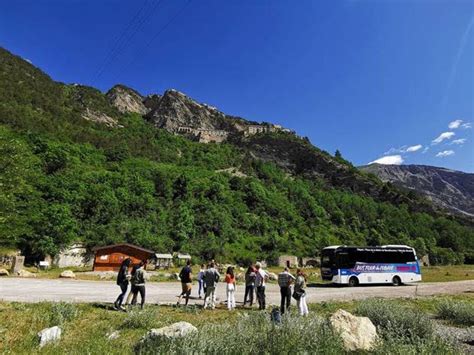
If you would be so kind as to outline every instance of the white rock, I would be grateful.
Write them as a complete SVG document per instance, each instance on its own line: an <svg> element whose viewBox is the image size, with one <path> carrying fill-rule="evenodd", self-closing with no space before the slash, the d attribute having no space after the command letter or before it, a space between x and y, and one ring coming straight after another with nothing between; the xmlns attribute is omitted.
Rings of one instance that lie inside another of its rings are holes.
<svg viewBox="0 0 474 355"><path fill-rule="evenodd" d="M9 276L9 274L8 270L1 268L0 271L0 276Z"/></svg>
<svg viewBox="0 0 474 355"><path fill-rule="evenodd" d="M120 336L120 332L118 331L114 331L110 333L109 333L106 335L108 340L114 340L119 338Z"/></svg>
<svg viewBox="0 0 474 355"><path fill-rule="evenodd" d="M167 339L182 337L193 333L199 331L196 327L191 324L187 322L181 321L165 327L157 329L152 329L147 333L143 339L145 341L153 338L160 337L169 338Z"/></svg>
<svg viewBox="0 0 474 355"><path fill-rule="evenodd" d="M61 330L62 329L57 326L55 326L50 328L46 328L39 332L38 335L40 341L40 345L38 346L42 347L49 343L57 341L61 338Z"/></svg>
<svg viewBox="0 0 474 355"><path fill-rule="evenodd" d="M36 276L37 275L26 270L22 269L17 272L17 276L19 277L28 278L35 278Z"/></svg>
<svg viewBox="0 0 474 355"><path fill-rule="evenodd" d="M365 317L357 317L346 311L340 309L330 317L330 323L333 329L338 333L339 333L343 341L344 346L347 351L355 351L359 350L368 351L374 347L377 340L377 335L376 328L369 318Z"/></svg>
<svg viewBox="0 0 474 355"><path fill-rule="evenodd" d="M274 281L278 280L278 276L274 273L269 272L267 273L268 275L269 280L273 280Z"/></svg>
<svg viewBox="0 0 474 355"><path fill-rule="evenodd" d="M61 271L60 278L76 278L76 276L72 270L66 270L62 272Z"/></svg>

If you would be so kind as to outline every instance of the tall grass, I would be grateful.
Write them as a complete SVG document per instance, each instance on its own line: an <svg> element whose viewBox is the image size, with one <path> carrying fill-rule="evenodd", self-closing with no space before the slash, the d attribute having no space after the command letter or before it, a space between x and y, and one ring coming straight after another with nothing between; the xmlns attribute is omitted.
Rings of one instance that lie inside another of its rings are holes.
<svg viewBox="0 0 474 355"><path fill-rule="evenodd" d="M447 320L455 324L461 325L472 326L474 325L474 303L465 301L443 300L437 307L437 316L438 318Z"/></svg>
<svg viewBox="0 0 474 355"><path fill-rule="evenodd" d="M187 354L191 353L202 354L278 354L299 353L322 354L339 354L344 352L340 338L330 328L326 321L319 318L313 314L305 318L290 314L283 317L281 324L277 325L272 323L268 314L259 312L253 312L248 314L243 314L235 324L226 323L222 324L205 325L199 329L199 332L182 338L168 340L156 338L137 345L136 351L141 354Z"/></svg>
<svg viewBox="0 0 474 355"><path fill-rule="evenodd" d="M133 309L128 312L126 317L123 321L121 325L121 329L149 329L156 323L157 319L157 315L158 311L157 310L147 309L142 310L140 309Z"/></svg>
<svg viewBox="0 0 474 355"><path fill-rule="evenodd" d="M50 323L51 326L56 326L56 325L60 326L67 322L72 320L78 316L79 312L77 308L74 304L71 303L61 302L51 304Z"/></svg>

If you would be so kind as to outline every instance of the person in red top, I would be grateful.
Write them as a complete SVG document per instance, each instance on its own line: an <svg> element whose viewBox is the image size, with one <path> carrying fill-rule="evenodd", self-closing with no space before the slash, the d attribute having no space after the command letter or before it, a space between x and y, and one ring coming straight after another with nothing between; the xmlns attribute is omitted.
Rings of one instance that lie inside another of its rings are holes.
<svg viewBox="0 0 474 355"><path fill-rule="evenodd" d="M233 310L234 309L236 304L235 299L235 294L236 282L233 268L229 266L226 272L225 279L226 285L227 301L227 305L229 310Z"/></svg>

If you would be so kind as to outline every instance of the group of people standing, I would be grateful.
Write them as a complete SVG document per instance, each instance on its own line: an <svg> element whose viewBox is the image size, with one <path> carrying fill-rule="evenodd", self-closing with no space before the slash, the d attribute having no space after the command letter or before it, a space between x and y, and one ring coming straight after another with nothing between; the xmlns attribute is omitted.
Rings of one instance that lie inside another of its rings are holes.
<svg viewBox="0 0 474 355"><path fill-rule="evenodd" d="M131 288L124 305L136 305L139 293L141 298L140 305L142 309L145 302L145 261L133 266L131 273L127 273L131 264L131 259L127 258L122 263L117 278L117 284L121 287L121 292L114 304L115 309L125 310L123 304L128 288L128 284L131 283ZM308 307L306 301L306 277L301 268L297 270L296 276L293 276L286 267L278 276L278 282L281 298L280 311L283 315L290 307L292 297L296 300L300 315L304 316L308 314ZM245 292L243 305L253 305L255 293L260 311L264 310L266 306L265 288L270 275L262 268L262 264L258 262L254 265L249 266L245 274ZM198 287L198 296L201 300L203 293L204 297L203 309L214 309L216 305L216 287L221 277L213 260L206 267L203 263L197 275ZM190 259L179 273L182 288L177 303L178 307L184 297L186 306L188 304L192 289L193 277ZM236 279L233 267L229 266L226 271L224 281L226 286L227 306L230 311L236 308L235 296L236 286Z"/></svg>

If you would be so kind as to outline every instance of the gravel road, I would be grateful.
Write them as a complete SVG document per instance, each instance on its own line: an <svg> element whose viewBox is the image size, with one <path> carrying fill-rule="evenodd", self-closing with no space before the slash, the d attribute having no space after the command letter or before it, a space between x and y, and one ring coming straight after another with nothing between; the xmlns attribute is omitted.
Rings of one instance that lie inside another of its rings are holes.
<svg viewBox="0 0 474 355"><path fill-rule="evenodd" d="M91 281L60 279L38 279L10 278L0 278L0 300L5 301L31 302L50 301L89 302L113 302L119 293L119 287L112 281ZM376 297L393 298L426 296L448 294L457 294L467 292L474 292L474 280L452 282L411 284L398 287L390 286L362 286L353 288L328 286L307 287L308 303L313 303L325 301L343 301ZM147 284L146 292L147 303L169 303L176 302L177 296L181 290L180 284L176 282L151 282ZM266 292L267 298L267 304L278 304L280 299L279 288L274 284L268 284ZM221 300L225 299L225 285L221 282L217 288L217 298ZM239 304L243 299L244 286L237 286L236 299ZM193 285L192 294L193 298L189 303L202 303L202 300L197 299L197 285Z"/></svg>

